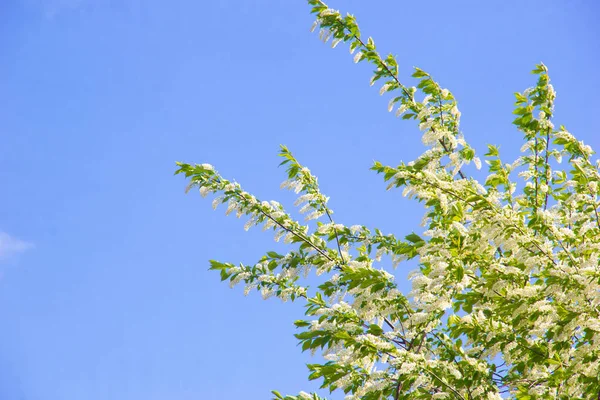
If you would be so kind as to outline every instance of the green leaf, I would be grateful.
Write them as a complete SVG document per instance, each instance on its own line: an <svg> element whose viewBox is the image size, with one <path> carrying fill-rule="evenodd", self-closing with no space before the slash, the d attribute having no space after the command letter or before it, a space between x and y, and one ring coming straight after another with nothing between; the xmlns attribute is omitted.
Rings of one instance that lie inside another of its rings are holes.
<svg viewBox="0 0 600 400"><path fill-rule="evenodd" d="M516 92L514 94L516 98L516 104L528 103L527 102L527 97L525 96L520 93Z"/></svg>
<svg viewBox="0 0 600 400"><path fill-rule="evenodd" d="M457 282L461 282L464 277L464 268L460 265L456 268L455 273L455 275Z"/></svg>
<svg viewBox="0 0 600 400"><path fill-rule="evenodd" d="M499 156L499 150L496 146L488 144L488 152L484 155L486 156L495 157Z"/></svg>
<svg viewBox="0 0 600 400"><path fill-rule="evenodd" d="M413 243L417 243L425 241L421 238L421 237L414 233L411 233L405 237L406 239L407 240Z"/></svg>
<svg viewBox="0 0 600 400"><path fill-rule="evenodd" d="M368 333L378 336L382 335L384 331L383 330L382 328L375 324L371 324L368 329Z"/></svg>
<svg viewBox="0 0 600 400"><path fill-rule="evenodd" d="M302 320L296 320L294 323L294 324L297 328L310 326L311 325L308 321Z"/></svg>
<svg viewBox="0 0 600 400"><path fill-rule="evenodd" d="M422 70L418 68L414 67L415 71L412 75L412 77L417 78L425 77L429 75L428 74Z"/></svg>
<svg viewBox="0 0 600 400"><path fill-rule="evenodd" d="M209 270L220 270L226 267L224 264L219 262L215 260L209 260L210 266Z"/></svg>

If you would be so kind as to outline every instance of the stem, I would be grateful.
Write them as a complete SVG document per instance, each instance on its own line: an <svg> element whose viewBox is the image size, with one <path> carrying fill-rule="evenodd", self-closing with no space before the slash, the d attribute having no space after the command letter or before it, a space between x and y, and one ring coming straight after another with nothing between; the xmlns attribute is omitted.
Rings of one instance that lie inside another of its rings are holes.
<svg viewBox="0 0 600 400"><path fill-rule="evenodd" d="M257 209L265 216L277 225L282 229L294 235L310 246L320 254L331 262L335 262L335 260L304 236L284 226L270 215L262 210L261 207ZM248 199L244 195L240 193L236 193L244 200L248 202Z"/></svg>
<svg viewBox="0 0 600 400"><path fill-rule="evenodd" d="M534 209L534 213L537 213L538 203L538 150L538 139L536 135L534 147L535 149L535 155L534 164L535 172L534 176L535 182L535 192Z"/></svg>
<svg viewBox="0 0 600 400"><path fill-rule="evenodd" d="M424 370L430 374L445 386L450 390L459 398L463 400L465 400L465 398L455 389L445 382L433 372L428 370Z"/></svg>
<svg viewBox="0 0 600 400"><path fill-rule="evenodd" d="M438 99L440 118L442 126L444 126L444 120L442 108L442 100L440 95L438 95ZM447 154L450 152L445 143L442 139L439 139L439 143L441 144ZM466 177L463 172L459 169L458 173L461 178L462 179L466 179ZM429 78L430 80L435 83L431 77L430 75ZM431 130L435 131L433 128Z"/></svg>
<svg viewBox="0 0 600 400"><path fill-rule="evenodd" d="M414 98L412 95L400 81L398 77L392 73L392 72L378 54L377 56L380 66L384 68L392 78L399 86L406 96L414 102ZM443 148L446 153L450 153L450 151L446 145L443 140L439 139L438 141ZM362 47L366 49L367 47L363 41L357 36L353 34L353 38L359 42ZM463 172L459 169L459 174L462 179L467 179ZM341 21L339 21L340 25L345 29L348 30L346 25ZM431 129L435 132L433 128ZM431 77L428 78L431 79Z"/></svg>
<svg viewBox="0 0 600 400"><path fill-rule="evenodd" d="M335 237L339 255L341 259L343 264L347 264L343 256L340 244L338 235L337 228L335 228L335 224L331 216L329 209L323 204L324 209L327 216L331 223L333 224Z"/></svg>
<svg viewBox="0 0 600 400"><path fill-rule="evenodd" d="M549 171L549 163L548 165L549 154L550 132L550 128L548 128L546 135L545 162L545 180L547 188L548 188L545 194L544 205L544 212L547 208L548 198L549 194L549 190L550 184L548 175Z"/></svg>
<svg viewBox="0 0 600 400"><path fill-rule="evenodd" d="M398 376L398 381L396 387L395 395L394 396L394 400L398 400L399 399L400 391L402 390L403 386L403 381ZM600 400L600 393L599 395L599 400Z"/></svg>
<svg viewBox="0 0 600 400"><path fill-rule="evenodd" d="M446 344L436 333L432 331L432 335L450 352L452 352L452 351ZM452 361L458 368L459 371L461 369L460 365L456 360L455 356L453 356ZM470 387L467 387L467 391L470 399L472 396Z"/></svg>

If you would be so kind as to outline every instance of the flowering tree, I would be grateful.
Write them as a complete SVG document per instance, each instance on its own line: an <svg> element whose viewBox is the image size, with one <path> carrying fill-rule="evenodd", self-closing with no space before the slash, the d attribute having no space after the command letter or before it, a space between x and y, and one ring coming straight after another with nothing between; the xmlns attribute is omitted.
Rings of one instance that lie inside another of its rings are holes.
<svg viewBox="0 0 600 400"><path fill-rule="evenodd" d="M427 150L414 161L393 167L376 162L371 169L382 174L388 189L403 187L403 194L425 204L424 232L400 239L360 225L348 227L335 222L315 176L283 145L280 154L287 169L287 179L281 186L300 194L296 202L307 215L305 223L294 220L279 202L259 200L235 182L223 178L211 165L178 163L179 170L202 195L216 194L212 207L227 203L227 213L249 216L245 229L258 225L274 230L275 240L295 245L286 255L270 250L252 266L211 261L211 269L219 271L222 280L244 284L246 293L257 289L264 296L305 302L307 319L295 321L302 350L321 350L326 362L308 365L311 379L321 379L323 388L343 391L349 399L485 399L600 398L600 218L598 214L599 164L591 162L592 148L575 139L564 127L556 128L552 122L555 94L545 66L539 63L533 71L538 83L516 95L514 123L524 136L521 156L510 164L501 160L497 147L489 146L484 158L490 172L483 183L465 175L461 168L472 161L478 169L482 164L459 130L460 113L454 96L418 67L412 75L420 81L416 88L405 86L399 76L395 56L381 56L371 38L363 39L354 17L329 8L321 0L309 0L322 41L348 44L355 62L366 61L375 67L371 83L383 82L380 93L394 93L388 108L404 119L417 121ZM416 257L420 268L411 274L412 290L408 293L399 292L389 267ZM274 390L276 400L322 399L316 394L282 395ZM302 277L314 270L322 284L309 290Z"/></svg>

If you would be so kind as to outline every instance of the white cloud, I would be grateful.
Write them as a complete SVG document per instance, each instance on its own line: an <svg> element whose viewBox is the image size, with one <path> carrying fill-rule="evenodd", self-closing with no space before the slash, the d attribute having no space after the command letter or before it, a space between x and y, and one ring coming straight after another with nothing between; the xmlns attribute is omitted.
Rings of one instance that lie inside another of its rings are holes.
<svg viewBox="0 0 600 400"><path fill-rule="evenodd" d="M14 237L4 232L0 231L0 260L7 259L24 252L34 247L32 243L21 240Z"/></svg>

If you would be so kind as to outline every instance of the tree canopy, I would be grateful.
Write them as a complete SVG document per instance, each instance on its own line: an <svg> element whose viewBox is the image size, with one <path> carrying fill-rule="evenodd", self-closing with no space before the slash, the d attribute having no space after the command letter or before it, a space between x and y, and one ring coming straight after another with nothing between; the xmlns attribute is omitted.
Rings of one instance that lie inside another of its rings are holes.
<svg viewBox="0 0 600 400"><path fill-rule="evenodd" d="M283 145L279 154L288 176L281 186L299 195L295 204L307 218L297 222L278 201L262 201L244 190L239 183L222 177L212 165L178 163L177 174L183 174L202 196L214 195L213 208L225 204L229 213L247 217L246 229L259 225L274 232L275 240L294 245L290 252L269 251L252 266L211 260L210 267L232 286L243 283L246 293L256 290L264 296L305 303L306 319L295 321L302 350L321 351L326 361L308 365L310 379L320 379L323 388L343 391L349 399L524 399L595 399L600 397L599 353L600 337L600 218L598 214L599 163L592 160L593 150L553 121L555 93L545 64L534 66L535 85L515 95L514 124L524 137L520 156L515 160L503 161L498 148L489 144L486 154L479 156L460 131L460 113L455 96L419 67L411 75L420 82L414 87L406 85L399 74L396 56L380 54L372 38L363 38L354 16L330 8L320 0L309 0L321 40L334 46L347 45L356 62L367 62L374 67L371 85L380 85L380 94L392 94L388 109L402 119L417 122L426 150L412 162L391 166L375 162L371 168L387 182L387 190L402 188L403 194L424 204L424 231L399 238L366 225L345 226L334 221L327 196L320 191L317 178ZM419 268L410 275L412 290L407 294L397 289L393 268L409 259L417 259ZM462 171L470 163L481 169L483 158L488 176L480 182ZM274 398L290 400L322 399L316 394L283 395L274 390ZM319 287L309 288L304 277L313 272L321 279Z"/></svg>

